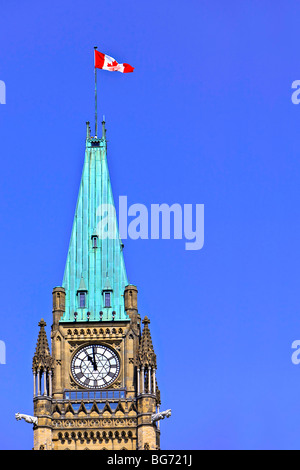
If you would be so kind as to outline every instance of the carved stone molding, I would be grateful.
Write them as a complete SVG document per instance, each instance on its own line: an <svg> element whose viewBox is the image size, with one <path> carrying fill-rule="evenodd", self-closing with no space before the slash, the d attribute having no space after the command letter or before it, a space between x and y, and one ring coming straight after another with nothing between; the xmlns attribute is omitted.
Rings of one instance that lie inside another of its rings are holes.
<svg viewBox="0 0 300 470"><path fill-rule="evenodd" d="M137 424L136 418L101 418L97 419L93 418L82 419L78 418L70 419L54 419L52 422L53 428L86 428L88 427L97 429L101 428L105 428L116 427L116 428L129 427L133 426Z"/></svg>

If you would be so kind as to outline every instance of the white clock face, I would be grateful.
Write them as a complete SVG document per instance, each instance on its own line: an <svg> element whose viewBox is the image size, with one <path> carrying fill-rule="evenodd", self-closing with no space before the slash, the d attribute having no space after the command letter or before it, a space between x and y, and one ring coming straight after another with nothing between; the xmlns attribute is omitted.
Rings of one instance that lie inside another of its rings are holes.
<svg viewBox="0 0 300 470"><path fill-rule="evenodd" d="M75 355L72 361L71 368L74 379L82 386L88 388L104 388L115 382L120 370L120 363L117 354L111 349L106 346L99 344L93 344L81 348Z"/></svg>

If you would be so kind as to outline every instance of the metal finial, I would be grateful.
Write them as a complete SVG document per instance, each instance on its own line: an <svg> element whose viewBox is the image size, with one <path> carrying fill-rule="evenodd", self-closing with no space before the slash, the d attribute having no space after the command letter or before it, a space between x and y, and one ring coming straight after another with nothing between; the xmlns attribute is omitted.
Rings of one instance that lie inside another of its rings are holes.
<svg viewBox="0 0 300 470"><path fill-rule="evenodd" d="M105 139L106 139L106 134L105 121L105 117L103 114L102 129L102 138Z"/></svg>
<svg viewBox="0 0 300 470"><path fill-rule="evenodd" d="M88 120L86 123L86 136L88 140L90 137L90 123Z"/></svg>

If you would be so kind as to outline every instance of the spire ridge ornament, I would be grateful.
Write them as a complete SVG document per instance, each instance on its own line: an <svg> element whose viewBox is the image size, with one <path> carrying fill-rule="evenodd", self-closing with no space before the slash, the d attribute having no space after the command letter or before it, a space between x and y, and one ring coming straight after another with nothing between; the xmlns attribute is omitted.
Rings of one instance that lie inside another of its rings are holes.
<svg viewBox="0 0 300 470"><path fill-rule="evenodd" d="M142 324L145 326L150 324L150 321L146 315L142 321Z"/></svg>

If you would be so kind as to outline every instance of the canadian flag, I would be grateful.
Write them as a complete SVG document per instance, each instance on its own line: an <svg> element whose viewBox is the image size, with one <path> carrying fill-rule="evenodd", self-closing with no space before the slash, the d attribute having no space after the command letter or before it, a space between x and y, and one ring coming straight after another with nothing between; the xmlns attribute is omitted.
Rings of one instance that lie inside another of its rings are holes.
<svg viewBox="0 0 300 470"><path fill-rule="evenodd" d="M94 56L95 64L95 68L104 69L104 70L113 71L118 71L124 73L126 73L133 72L134 68L130 65L125 63L120 64L113 58L96 50L95 51L95 58Z"/></svg>

